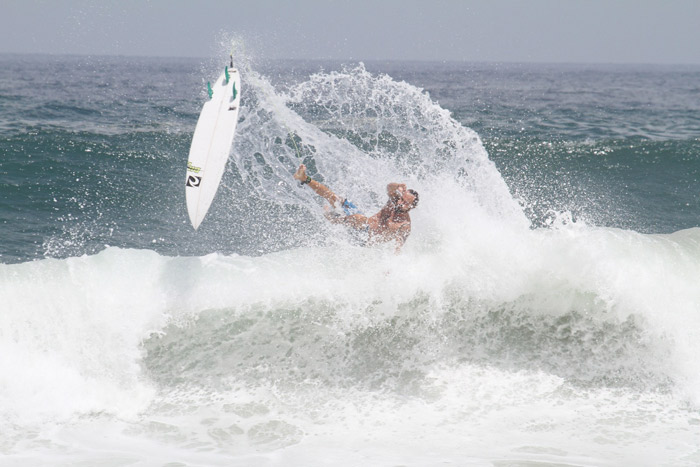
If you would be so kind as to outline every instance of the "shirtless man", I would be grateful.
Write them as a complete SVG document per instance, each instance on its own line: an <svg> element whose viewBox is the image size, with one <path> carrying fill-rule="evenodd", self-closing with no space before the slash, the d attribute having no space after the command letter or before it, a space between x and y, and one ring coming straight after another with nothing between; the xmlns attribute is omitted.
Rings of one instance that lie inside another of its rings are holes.
<svg viewBox="0 0 700 467"><path fill-rule="evenodd" d="M419 198L417 192L406 188L406 184L392 183L387 184L387 192L389 199L382 209L377 213L370 217L360 214L355 206L346 199L342 199L325 186L307 175L305 165L301 164L294 175L295 179L300 181L302 185L308 184L313 191L325 199L335 208L337 204L344 210L346 216L330 213L328 209L325 216L332 222L346 225L358 230L368 232L370 244L382 242L396 241L396 252L398 253L411 232L411 223L409 211L417 206Z"/></svg>

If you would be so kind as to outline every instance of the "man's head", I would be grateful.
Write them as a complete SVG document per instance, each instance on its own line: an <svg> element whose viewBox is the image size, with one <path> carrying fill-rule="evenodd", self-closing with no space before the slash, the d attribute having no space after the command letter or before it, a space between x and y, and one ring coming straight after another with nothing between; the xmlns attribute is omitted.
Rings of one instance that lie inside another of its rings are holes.
<svg viewBox="0 0 700 467"><path fill-rule="evenodd" d="M387 193L395 209L406 212L416 207L418 203L418 194L415 190L407 189L406 185L401 183L389 183L387 186Z"/></svg>
<svg viewBox="0 0 700 467"><path fill-rule="evenodd" d="M401 190L399 199L396 200L396 207L402 211L407 212L414 208L418 205L419 199L419 195L415 190L411 189Z"/></svg>
<svg viewBox="0 0 700 467"><path fill-rule="evenodd" d="M413 200L411 202L411 208L416 208L419 202L419 197L418 192L412 189L410 189L409 188L408 193L413 196Z"/></svg>

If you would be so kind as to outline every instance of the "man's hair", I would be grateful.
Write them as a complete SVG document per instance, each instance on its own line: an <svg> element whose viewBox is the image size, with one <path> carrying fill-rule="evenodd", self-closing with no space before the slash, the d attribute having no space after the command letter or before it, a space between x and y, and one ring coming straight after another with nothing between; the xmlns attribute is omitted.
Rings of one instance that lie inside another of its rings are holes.
<svg viewBox="0 0 700 467"><path fill-rule="evenodd" d="M417 207L419 201L419 197L418 192L412 189L410 189L407 191L416 197L411 205L412 209L413 208Z"/></svg>

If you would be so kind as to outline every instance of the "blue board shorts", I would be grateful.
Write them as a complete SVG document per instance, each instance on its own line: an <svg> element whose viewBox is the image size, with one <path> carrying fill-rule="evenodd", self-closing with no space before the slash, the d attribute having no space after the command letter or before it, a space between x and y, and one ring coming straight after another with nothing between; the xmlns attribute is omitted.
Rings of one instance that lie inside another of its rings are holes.
<svg viewBox="0 0 700 467"><path fill-rule="evenodd" d="M341 206L346 216L348 216L356 214L362 214L362 212L351 202L346 199L342 202Z"/></svg>
<svg viewBox="0 0 700 467"><path fill-rule="evenodd" d="M369 227L366 223L362 228L358 230L354 230L355 234L353 236L357 244L363 246L367 245L369 240ZM357 214L363 215L362 211L358 208L351 202L346 199L342 202L341 206L346 216L349 216Z"/></svg>

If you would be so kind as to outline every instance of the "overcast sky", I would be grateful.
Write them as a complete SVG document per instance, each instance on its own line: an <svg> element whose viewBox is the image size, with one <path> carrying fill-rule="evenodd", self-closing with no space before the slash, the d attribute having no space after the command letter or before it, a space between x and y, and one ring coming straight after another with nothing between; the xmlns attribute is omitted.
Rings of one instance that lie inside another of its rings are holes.
<svg viewBox="0 0 700 467"><path fill-rule="evenodd" d="M471 61L700 64L700 0L347 0L198 0L194 1L176 0L0 0L0 53L28 53L208 57L221 52L223 38L235 36L244 40L248 54L263 59L286 58L310 58L352 60L390 59L399 60L446 60Z"/></svg>

